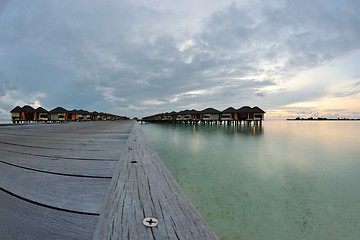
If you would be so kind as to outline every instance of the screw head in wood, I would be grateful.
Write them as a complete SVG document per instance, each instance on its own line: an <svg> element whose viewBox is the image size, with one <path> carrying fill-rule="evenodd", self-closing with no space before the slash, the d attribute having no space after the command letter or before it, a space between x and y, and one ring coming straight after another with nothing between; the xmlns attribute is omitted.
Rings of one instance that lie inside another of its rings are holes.
<svg viewBox="0 0 360 240"><path fill-rule="evenodd" d="M150 227L156 227L158 224L158 219L157 219L153 217L146 217L145 219L144 217L143 223L145 226Z"/></svg>

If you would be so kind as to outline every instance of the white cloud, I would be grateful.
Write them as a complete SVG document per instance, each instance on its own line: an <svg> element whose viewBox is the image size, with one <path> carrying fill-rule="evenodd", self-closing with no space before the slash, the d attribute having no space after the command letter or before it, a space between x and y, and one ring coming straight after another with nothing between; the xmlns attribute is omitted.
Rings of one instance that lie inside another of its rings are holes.
<svg viewBox="0 0 360 240"><path fill-rule="evenodd" d="M168 102L156 99L146 99L148 100L144 100L143 103L146 107L148 105L152 106L157 105L162 105L167 103Z"/></svg>

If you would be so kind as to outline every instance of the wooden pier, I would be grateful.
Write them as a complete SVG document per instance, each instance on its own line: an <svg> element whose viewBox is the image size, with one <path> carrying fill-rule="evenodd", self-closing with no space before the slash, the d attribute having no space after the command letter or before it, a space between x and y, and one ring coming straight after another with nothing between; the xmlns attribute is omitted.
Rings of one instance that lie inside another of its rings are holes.
<svg viewBox="0 0 360 240"><path fill-rule="evenodd" d="M0 239L161 239L217 239L183 194L158 156L146 140L139 125L133 121L115 121L113 122L93 122L50 124L35 124L11 126L0 126Z"/></svg>

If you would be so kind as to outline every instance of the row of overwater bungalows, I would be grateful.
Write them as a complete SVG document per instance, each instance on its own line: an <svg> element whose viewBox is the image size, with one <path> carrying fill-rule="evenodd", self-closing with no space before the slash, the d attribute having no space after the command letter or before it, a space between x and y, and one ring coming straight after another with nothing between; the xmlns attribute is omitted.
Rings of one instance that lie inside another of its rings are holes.
<svg viewBox="0 0 360 240"><path fill-rule="evenodd" d="M22 106L24 107L17 106L10 111L12 118L13 123L32 122L46 122L50 121L54 122L77 121L84 121L107 120L119 120L128 119L127 117L119 116L111 114L99 112L93 111L95 112L91 112L84 110L67 110L61 107L57 107L49 111L41 107L35 109L28 105Z"/></svg>
<svg viewBox="0 0 360 240"><path fill-rule="evenodd" d="M149 122L173 122L182 123L180 122L189 123L198 123L196 122L210 123L215 122L238 123L245 122L250 123L252 122L257 123L261 123L264 118L265 111L256 106L254 107L244 106L238 109L230 107L222 111L212 108L207 108L201 111L198 111L194 109L190 110L185 110L178 112L162 113L142 118L141 122L142 121Z"/></svg>

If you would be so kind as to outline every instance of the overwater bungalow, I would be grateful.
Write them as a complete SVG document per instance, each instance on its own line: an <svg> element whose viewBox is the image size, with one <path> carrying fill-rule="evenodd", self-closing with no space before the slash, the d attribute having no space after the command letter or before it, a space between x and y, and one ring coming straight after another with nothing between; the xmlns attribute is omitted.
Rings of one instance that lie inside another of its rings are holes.
<svg viewBox="0 0 360 240"><path fill-rule="evenodd" d="M190 110L184 110L177 113L176 121L184 121L188 111Z"/></svg>
<svg viewBox="0 0 360 240"><path fill-rule="evenodd" d="M198 111L194 109L190 110L184 110L177 113L175 112L157 114L150 116L145 117L141 119L141 121L150 122L163 122L186 123L195 123L199 122L206 123L217 122L221 123L224 122L238 124L244 122L258 124L256 123L261 123L264 118L265 111L256 106L252 108L248 106L244 106L236 110L235 108L231 107L226 109L221 112L216 109L212 108L207 108L201 111Z"/></svg>
<svg viewBox="0 0 360 240"><path fill-rule="evenodd" d="M85 110L84 109L82 115L83 113L83 120L88 121L92 120L91 119L91 113L89 111Z"/></svg>
<svg viewBox="0 0 360 240"><path fill-rule="evenodd" d="M118 118L118 116L111 114L107 114L107 115L106 119L109 120L113 121L111 120L117 120Z"/></svg>
<svg viewBox="0 0 360 240"><path fill-rule="evenodd" d="M243 121L248 121L252 120L251 116L252 110L252 108L248 106L244 106L240 108L237 111L238 116L238 120Z"/></svg>
<svg viewBox="0 0 360 240"><path fill-rule="evenodd" d="M34 119L35 109L32 107L28 105L24 105L26 106L22 107L22 116L26 116L24 117L24 121L29 122L33 121Z"/></svg>
<svg viewBox="0 0 360 240"><path fill-rule="evenodd" d="M98 111L95 111L91 112L91 120L94 121L102 120L102 118L100 114L101 113L96 112Z"/></svg>
<svg viewBox="0 0 360 240"><path fill-rule="evenodd" d="M161 115L161 120L164 121L170 121L171 119L171 117L169 113L167 112L162 114Z"/></svg>
<svg viewBox="0 0 360 240"><path fill-rule="evenodd" d="M190 110L185 110L183 114L186 115L184 117L184 121L187 122L194 120L193 119L193 117Z"/></svg>
<svg viewBox="0 0 360 240"><path fill-rule="evenodd" d="M53 121L66 121L67 119L68 113L69 111L61 107L57 107L55 108L50 111L49 110L50 118Z"/></svg>
<svg viewBox="0 0 360 240"><path fill-rule="evenodd" d="M23 112L21 107L20 106L16 106L15 108L10 111L13 123L19 123L21 121L25 120L25 115L22 115Z"/></svg>
<svg viewBox="0 0 360 240"><path fill-rule="evenodd" d="M81 109L77 111L77 116L76 120L79 121L86 121L91 120L91 116L90 112L82 109Z"/></svg>
<svg viewBox="0 0 360 240"><path fill-rule="evenodd" d="M76 109L72 109L74 110L68 111L67 120L76 121L78 116L78 110Z"/></svg>
<svg viewBox="0 0 360 240"><path fill-rule="evenodd" d="M153 120L160 121L162 120L162 115L161 114L158 114L154 115L151 117Z"/></svg>
<svg viewBox="0 0 360 240"><path fill-rule="evenodd" d="M35 109L28 105L26 105L23 107L17 106L10 111L13 123L28 122L37 121L35 122L49 121L53 121L57 122L62 121L80 121L103 120L124 120L129 118L125 116L120 116L106 113L90 112L86 110L76 110L76 109L69 111L61 107L57 107L49 111L41 107Z"/></svg>
<svg viewBox="0 0 360 240"><path fill-rule="evenodd" d="M237 110L235 108L231 107L230 107L226 109L221 112L221 121L236 121L238 119L237 115Z"/></svg>
<svg viewBox="0 0 360 240"><path fill-rule="evenodd" d="M256 106L252 108L248 106L243 106L245 107L240 108L237 110L238 116L238 120L243 121L252 122L252 121L256 122L260 122L264 119L264 115L265 111Z"/></svg>
<svg viewBox="0 0 360 240"><path fill-rule="evenodd" d="M196 110L194 109L190 110L186 109L186 110L181 111L177 113L176 121L191 122L196 122L200 120L200 113Z"/></svg>
<svg viewBox="0 0 360 240"><path fill-rule="evenodd" d="M48 115L48 111L41 107L39 107L36 109L28 105L24 105L26 106L22 107L17 106L9 112L12 114L12 119L13 123L25 122L38 121L36 122L43 121L47 121L49 120Z"/></svg>
<svg viewBox="0 0 360 240"><path fill-rule="evenodd" d="M264 111L258 107L256 106L252 108L253 118L253 120L258 121L262 121L264 118L265 111Z"/></svg>
<svg viewBox="0 0 360 240"><path fill-rule="evenodd" d="M170 117L170 119L171 121L175 121L177 116L177 112L173 111L169 113Z"/></svg>
<svg viewBox="0 0 360 240"><path fill-rule="evenodd" d="M105 113L104 112L100 112L97 117L97 120L106 120Z"/></svg>
<svg viewBox="0 0 360 240"><path fill-rule="evenodd" d="M200 112L194 109L190 109L192 110L189 110L188 115L190 119L192 122L196 122L200 121Z"/></svg>
<svg viewBox="0 0 360 240"><path fill-rule="evenodd" d="M202 122L207 121L211 122L214 121L216 121L215 122L220 120L220 116L221 112L219 110L212 108L206 108L200 112L200 119Z"/></svg>
<svg viewBox="0 0 360 240"><path fill-rule="evenodd" d="M49 119L49 115L47 110L41 107L38 107L38 108L34 110L34 120L38 122L47 122Z"/></svg>

